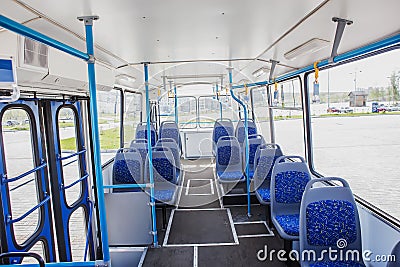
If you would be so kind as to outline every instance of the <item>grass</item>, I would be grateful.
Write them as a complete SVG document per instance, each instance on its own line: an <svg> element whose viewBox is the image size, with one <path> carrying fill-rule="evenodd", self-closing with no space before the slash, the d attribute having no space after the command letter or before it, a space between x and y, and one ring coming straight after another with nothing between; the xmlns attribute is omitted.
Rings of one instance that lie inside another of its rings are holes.
<svg viewBox="0 0 400 267"><path fill-rule="evenodd" d="M10 126L3 126L4 129L15 131L26 131L30 129L30 125L28 124L24 125L20 125Z"/></svg>
<svg viewBox="0 0 400 267"><path fill-rule="evenodd" d="M100 144L101 150L114 149L119 148L120 146L119 128L111 128L113 129L109 129L100 131ZM75 136L70 138L63 139L59 142L61 142L61 146L62 150L69 150L76 151L76 140Z"/></svg>
<svg viewBox="0 0 400 267"><path fill-rule="evenodd" d="M370 116L389 115L400 115L400 112L388 112L372 113L369 112L365 113L336 113L322 114L314 117L353 117L366 116Z"/></svg>

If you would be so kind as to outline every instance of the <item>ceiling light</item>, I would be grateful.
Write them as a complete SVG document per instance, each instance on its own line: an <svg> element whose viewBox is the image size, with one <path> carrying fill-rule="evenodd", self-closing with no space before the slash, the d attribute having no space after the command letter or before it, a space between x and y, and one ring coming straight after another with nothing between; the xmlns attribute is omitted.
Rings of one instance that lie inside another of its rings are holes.
<svg viewBox="0 0 400 267"><path fill-rule="evenodd" d="M266 67L262 67L258 69L252 73L253 76L257 78L267 73L270 69Z"/></svg>
<svg viewBox="0 0 400 267"><path fill-rule="evenodd" d="M284 57L288 60L293 60L300 56L313 53L318 51L328 46L330 43L329 41L317 38L314 38L302 44L288 52L284 54Z"/></svg>

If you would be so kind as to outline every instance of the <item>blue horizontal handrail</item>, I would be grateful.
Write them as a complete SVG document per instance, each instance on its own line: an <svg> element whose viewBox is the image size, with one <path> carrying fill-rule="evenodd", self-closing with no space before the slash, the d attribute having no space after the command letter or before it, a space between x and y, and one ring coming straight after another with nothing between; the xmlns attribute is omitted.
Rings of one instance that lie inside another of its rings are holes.
<svg viewBox="0 0 400 267"><path fill-rule="evenodd" d="M32 213L34 211L42 206L47 202L50 200L50 196L46 196L46 198L38 204L21 216L16 219L11 219L11 217L12 216L8 215L7 220L7 224L12 224L18 222L22 220Z"/></svg>
<svg viewBox="0 0 400 267"><path fill-rule="evenodd" d="M16 33L27 37L45 44L74 56L82 59L88 61L89 59L89 55L74 48L49 37L14 21L4 16L0 15L0 26Z"/></svg>
<svg viewBox="0 0 400 267"><path fill-rule="evenodd" d="M88 150L84 149L80 151L72 154L65 157L61 157L61 155L58 156L58 160L60 160L60 161L68 159L73 157L76 156L80 155L86 152Z"/></svg>
<svg viewBox="0 0 400 267"><path fill-rule="evenodd" d="M331 62L327 59L323 60L317 64L317 67L320 68L327 66L333 63L338 63L347 60L372 52L377 51L381 49L395 45L400 43L400 34L391 37L371 44L339 55L333 58L333 62ZM295 77L296 76L306 72L314 70L314 64L307 66L298 70L289 73L279 77L275 80L278 82ZM246 84L247 87L261 86L268 85L273 83L273 81L264 81L260 82ZM244 85L236 85L231 87L233 89L237 89L246 87Z"/></svg>
<svg viewBox="0 0 400 267"><path fill-rule="evenodd" d="M7 179L6 176L3 176L2 181L3 184L17 181L18 180L29 175L38 171L46 167L47 165L47 163L45 162L35 168L24 173L16 177Z"/></svg>
<svg viewBox="0 0 400 267"><path fill-rule="evenodd" d="M151 184L119 184L117 185L104 185L104 188L107 189L126 189L143 188L150 188L151 186Z"/></svg>
<svg viewBox="0 0 400 267"><path fill-rule="evenodd" d="M75 181L69 185L65 186L63 185L62 184L61 189L65 190L72 187L78 183L88 178L89 176L89 174L87 174L85 175L79 179Z"/></svg>

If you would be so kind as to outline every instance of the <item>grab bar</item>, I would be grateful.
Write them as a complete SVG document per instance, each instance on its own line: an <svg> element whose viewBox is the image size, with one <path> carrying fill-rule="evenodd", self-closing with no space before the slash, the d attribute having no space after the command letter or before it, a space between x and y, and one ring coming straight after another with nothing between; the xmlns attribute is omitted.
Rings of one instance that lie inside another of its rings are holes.
<svg viewBox="0 0 400 267"><path fill-rule="evenodd" d="M76 156L80 155L86 152L88 150L84 149L82 150L72 154L65 157L61 157L61 155L58 155L57 159L60 161L68 159L73 157Z"/></svg>
<svg viewBox="0 0 400 267"><path fill-rule="evenodd" d="M78 183L88 178L89 174L85 174L84 176L70 184L70 185L65 186L63 185L62 184L60 189L62 190L65 190L70 188L77 184Z"/></svg>
<svg viewBox="0 0 400 267"><path fill-rule="evenodd" d="M48 163L44 162L42 164L37 167L22 174L16 177L7 179L7 176L3 174L2 180L2 184L13 182L14 182L20 179L38 171L46 167Z"/></svg>
<svg viewBox="0 0 400 267"><path fill-rule="evenodd" d="M7 224L13 224L22 220L32 213L34 211L42 206L47 202L50 200L50 196L46 196L46 198L37 205L35 206L24 214L16 219L12 219L12 217L11 215L7 215Z"/></svg>

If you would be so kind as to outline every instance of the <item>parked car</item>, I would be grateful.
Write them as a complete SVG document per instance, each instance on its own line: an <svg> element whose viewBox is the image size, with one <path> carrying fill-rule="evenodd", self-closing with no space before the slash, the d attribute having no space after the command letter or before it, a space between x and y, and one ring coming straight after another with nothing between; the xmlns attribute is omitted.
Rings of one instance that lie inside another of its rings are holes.
<svg viewBox="0 0 400 267"><path fill-rule="evenodd" d="M20 124L18 121L14 120L8 120L4 123L3 124L3 125L8 126L15 126Z"/></svg>
<svg viewBox="0 0 400 267"><path fill-rule="evenodd" d="M330 107L332 108L328 108L327 112L330 113L340 113L340 110L339 109L335 107Z"/></svg>
<svg viewBox="0 0 400 267"><path fill-rule="evenodd" d="M352 113L355 111L349 107L343 107L345 108L341 107L339 112L342 113Z"/></svg>
<svg viewBox="0 0 400 267"><path fill-rule="evenodd" d="M385 106L382 106L378 107L378 112L383 112L390 111L387 109L389 108Z"/></svg>

